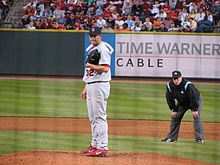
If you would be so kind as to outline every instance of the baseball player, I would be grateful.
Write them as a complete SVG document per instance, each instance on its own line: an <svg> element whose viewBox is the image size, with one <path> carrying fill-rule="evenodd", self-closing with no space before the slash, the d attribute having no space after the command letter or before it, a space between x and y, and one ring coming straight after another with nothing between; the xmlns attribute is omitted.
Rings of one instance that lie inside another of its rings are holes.
<svg viewBox="0 0 220 165"><path fill-rule="evenodd" d="M89 38L91 43L86 50L88 55L83 80L86 84L82 92L81 97L87 101L87 106L89 119L91 126L92 137L92 141L88 149L81 151L83 155L89 156L100 157L104 157L108 156L108 134L107 111L106 113L107 105L107 99L110 93L110 85L109 81L111 80L111 73L110 69L111 55L114 51L112 47L107 43L102 40L101 29L98 27L92 27L89 32ZM98 60L98 64L92 64L92 60L93 61L98 59L89 59L90 52L94 52L95 49L100 55Z"/></svg>
<svg viewBox="0 0 220 165"><path fill-rule="evenodd" d="M201 119L200 115L201 111L201 104L202 102L199 90L189 81L183 78L180 71L173 71L172 74L172 81L168 82L166 86L166 97L167 103L171 111L171 119L170 130L166 138L161 140L163 142L172 142L177 141L180 127L181 121L185 113L188 109L191 109L192 115L194 120L194 124L195 136L196 143L203 144L204 142L204 133Z"/></svg>

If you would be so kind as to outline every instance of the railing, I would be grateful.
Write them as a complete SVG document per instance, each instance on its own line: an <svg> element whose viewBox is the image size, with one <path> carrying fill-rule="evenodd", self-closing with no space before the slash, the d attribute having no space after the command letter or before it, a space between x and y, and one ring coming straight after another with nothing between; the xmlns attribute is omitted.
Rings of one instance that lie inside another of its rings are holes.
<svg viewBox="0 0 220 165"><path fill-rule="evenodd" d="M193 32L196 33L220 33L220 26L212 26L210 27L202 27L199 31ZM16 23L12 22L0 22L0 28L17 28L17 27Z"/></svg>
<svg viewBox="0 0 220 165"><path fill-rule="evenodd" d="M12 22L0 22L0 28L15 28L15 24Z"/></svg>

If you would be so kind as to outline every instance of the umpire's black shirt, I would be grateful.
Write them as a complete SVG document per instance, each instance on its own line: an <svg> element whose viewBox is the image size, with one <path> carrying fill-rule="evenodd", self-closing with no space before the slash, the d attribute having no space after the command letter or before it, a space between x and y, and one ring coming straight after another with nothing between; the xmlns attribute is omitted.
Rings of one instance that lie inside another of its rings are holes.
<svg viewBox="0 0 220 165"><path fill-rule="evenodd" d="M189 81L183 78L181 83L178 86L173 83L173 81L170 81L166 86L166 97L167 103L171 111L178 111L178 106L182 106L185 110L190 109L197 112L199 104L198 101L200 98L200 93L198 89Z"/></svg>

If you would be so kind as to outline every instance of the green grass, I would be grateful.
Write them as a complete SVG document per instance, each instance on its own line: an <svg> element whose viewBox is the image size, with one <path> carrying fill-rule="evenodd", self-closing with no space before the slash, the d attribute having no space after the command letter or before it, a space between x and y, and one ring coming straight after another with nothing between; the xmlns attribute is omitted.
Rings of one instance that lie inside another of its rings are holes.
<svg viewBox="0 0 220 165"><path fill-rule="evenodd" d="M161 143L159 138L154 138L137 137L123 136L109 136L109 149L112 153L112 151L141 152L158 153L177 157L203 161L206 162L220 164L220 141L207 141L202 145L194 143L194 141L189 139L179 139L179 141L174 143ZM0 131L0 154L15 153L13 152L36 150L80 150L86 148L88 145L91 137L88 135L82 135L59 133L33 132L27 132L5 131Z"/></svg>
<svg viewBox="0 0 220 165"><path fill-rule="evenodd" d="M84 83L81 81L43 80L0 80L0 116L22 116L31 117L64 117L87 118L86 102L80 98ZM108 118L117 119L136 119L159 120L170 120L170 112L166 103L165 96L165 84L141 83L111 82L111 93L108 102ZM212 122L220 122L220 85L197 85L201 92L203 99L203 111L202 113L203 121ZM192 121L190 110L183 119L186 121Z"/></svg>
<svg viewBox="0 0 220 165"><path fill-rule="evenodd" d="M68 80L70 81L58 80L0 80L0 116L31 117L55 117L78 118L87 118L86 102L80 98L84 83L81 81ZM108 102L108 118L115 119L123 119L166 120L170 120L170 112L167 106L165 98L165 83L149 83L111 82L111 93ZM195 144L193 139L179 139L178 143L161 143L160 139L154 138L119 136L109 136L109 150L114 151L143 152L151 152L192 159L213 163L220 164L220 141L206 141L204 145L199 145ZM14 152L36 150L80 150L87 147L90 141L90 135L82 135L58 133L10 131L0 131L0 154L5 154ZM203 97L203 111L202 113L203 121L210 122L220 122L220 85L197 85ZM189 110L184 118L184 121L193 121Z"/></svg>

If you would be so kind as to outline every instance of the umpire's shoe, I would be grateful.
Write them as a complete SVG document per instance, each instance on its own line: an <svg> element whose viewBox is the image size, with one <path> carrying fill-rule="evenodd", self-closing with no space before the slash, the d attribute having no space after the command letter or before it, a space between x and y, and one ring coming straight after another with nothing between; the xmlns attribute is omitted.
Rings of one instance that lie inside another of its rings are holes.
<svg viewBox="0 0 220 165"><path fill-rule="evenodd" d="M202 139L198 139L197 138L196 143L201 144L205 143L204 142L204 140Z"/></svg>
<svg viewBox="0 0 220 165"><path fill-rule="evenodd" d="M164 138L166 139L162 139L161 142L174 142L175 140L168 138Z"/></svg>
<svg viewBox="0 0 220 165"><path fill-rule="evenodd" d="M109 156L108 151L109 150L96 149L94 150L93 151L86 154L85 155L85 156L92 157L108 157Z"/></svg>

